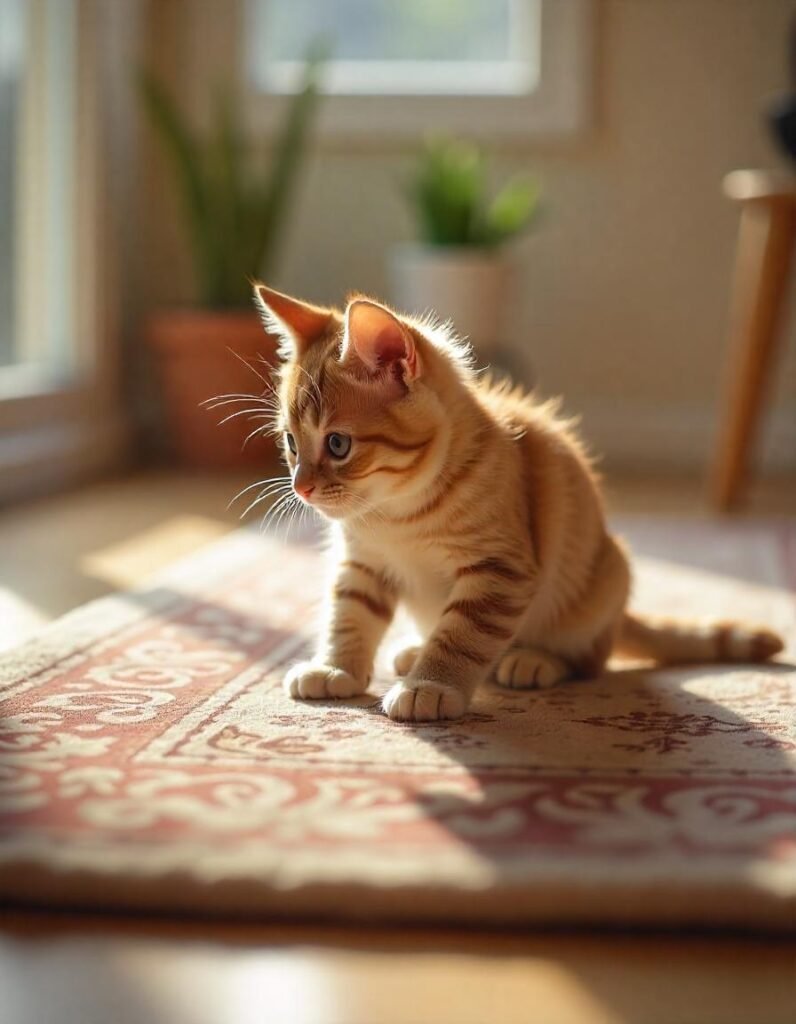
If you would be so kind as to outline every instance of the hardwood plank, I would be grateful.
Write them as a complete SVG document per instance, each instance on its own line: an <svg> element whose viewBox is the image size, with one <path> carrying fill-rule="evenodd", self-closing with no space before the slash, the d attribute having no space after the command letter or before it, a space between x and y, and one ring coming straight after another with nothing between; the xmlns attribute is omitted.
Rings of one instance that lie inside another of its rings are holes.
<svg viewBox="0 0 796 1024"><path fill-rule="evenodd" d="M793 1020L794 945L770 940L674 935L564 934L560 933L516 934L283 926L263 927L235 924L14 915L5 921L6 934L0 940L0 991L4 991L4 1023L56 1020L61 1024L139 1024L266 1021L317 1024L454 1024L535 1021L551 1024L659 1024L681 1021L729 1024L763 1021L774 1024Z"/></svg>

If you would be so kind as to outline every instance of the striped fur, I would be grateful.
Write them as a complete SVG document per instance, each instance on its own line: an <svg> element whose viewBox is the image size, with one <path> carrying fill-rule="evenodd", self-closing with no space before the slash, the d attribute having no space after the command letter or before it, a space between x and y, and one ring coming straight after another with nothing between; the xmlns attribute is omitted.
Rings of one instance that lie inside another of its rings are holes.
<svg viewBox="0 0 796 1024"><path fill-rule="evenodd" d="M570 423L561 419L555 405L473 375L466 352L445 327L401 316L357 296L344 313L301 303L257 287L269 327L281 331L286 359L279 372L280 430L291 433L298 452L284 451L296 485L312 489L310 503L332 523L332 572L326 621L316 657L289 670L285 686L295 698L344 697L366 690L375 654L399 602L405 603L415 620L423 643L399 655L395 664L402 679L384 697L385 713L399 720L432 720L463 715L475 687L492 671L498 682L511 687L547 686L563 678L599 674L613 649L661 662L765 660L782 648L779 639L767 631L732 623L708 625L643 621L625 612L630 586L629 560L621 542L606 530L598 478ZM351 450L343 459L332 458L324 444L332 431L352 437Z"/></svg>

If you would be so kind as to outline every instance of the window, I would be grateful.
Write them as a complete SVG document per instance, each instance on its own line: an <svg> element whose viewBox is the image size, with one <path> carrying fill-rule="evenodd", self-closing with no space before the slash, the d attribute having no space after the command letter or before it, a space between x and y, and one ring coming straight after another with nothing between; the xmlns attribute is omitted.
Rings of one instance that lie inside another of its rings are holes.
<svg viewBox="0 0 796 1024"><path fill-rule="evenodd" d="M265 91L284 92L294 87L300 73L302 58L313 39L327 40L333 56L326 84L327 92L337 95L389 94L394 95L515 95L530 92L538 78L539 0L344 0L336 4L315 0L268 0L257 5L254 17L254 45L260 57L253 66L259 84Z"/></svg>
<svg viewBox="0 0 796 1024"><path fill-rule="evenodd" d="M76 12L73 0L0 0L0 269L0 383L5 383L4 391L58 384L68 375L74 364L74 334L71 269L74 264L74 212L75 50Z"/></svg>
<svg viewBox="0 0 796 1024"><path fill-rule="evenodd" d="M24 68L24 34L25 22L23 0L0 0L0 368L16 362L15 339L17 269L15 259L16 221L15 202L18 178L16 141L19 135L21 82Z"/></svg>
<svg viewBox="0 0 796 1024"><path fill-rule="evenodd" d="M106 323L108 260L98 258L103 216L101 117L106 99L99 80L107 12L116 5L97 4L94 0L0 0L0 500L60 485L107 464L121 443L122 429L113 402L112 355Z"/></svg>
<svg viewBox="0 0 796 1024"><path fill-rule="evenodd" d="M293 91L300 78L303 58L313 43L323 41L331 54L323 77L326 100L321 111L320 134L378 138L415 136L424 131L449 131L491 137L571 134L584 126L586 119L589 68L590 0L300 0L249 0L246 34L250 78L257 94L269 94L270 103L260 105L266 122L277 115L278 96Z"/></svg>

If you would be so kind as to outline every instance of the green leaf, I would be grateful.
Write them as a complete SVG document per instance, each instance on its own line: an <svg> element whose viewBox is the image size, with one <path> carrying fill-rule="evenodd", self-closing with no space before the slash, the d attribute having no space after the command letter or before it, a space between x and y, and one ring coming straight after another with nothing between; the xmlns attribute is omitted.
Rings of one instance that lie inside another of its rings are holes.
<svg viewBox="0 0 796 1024"><path fill-rule="evenodd" d="M537 181L523 177L512 180L501 190L488 207L484 219L484 231L487 244L498 244L516 235L530 224L538 211L540 191Z"/></svg>
<svg viewBox="0 0 796 1024"><path fill-rule="evenodd" d="M225 90L219 89L216 98L212 128L207 138L199 140L165 88L149 72L141 71L139 81L143 104L170 160L181 196L198 280L200 301L206 306L239 306L249 304L250 278L270 267L293 197L318 98L318 76L328 48L319 41L312 46L306 62L300 90L288 102L285 117L275 143L269 172L265 176L251 173L245 135L234 98Z"/></svg>
<svg viewBox="0 0 796 1024"><path fill-rule="evenodd" d="M242 235L245 230L242 191L244 187L243 158L245 146L242 129L237 118L237 108L227 88L219 87L216 98L216 124L208 144L208 168L212 181L209 197L210 215L216 251L218 255L223 304L230 304L230 297L241 293L237 283L238 274L237 255L242 244Z"/></svg>
<svg viewBox="0 0 796 1024"><path fill-rule="evenodd" d="M208 217L208 183L205 177L200 147L184 118L166 90L151 73L142 70L139 75L139 84L144 106L171 162L183 202L183 208L196 257L202 290L206 299L218 287L218 273L213 252Z"/></svg>
<svg viewBox="0 0 796 1024"><path fill-rule="evenodd" d="M427 243L443 246L489 246L499 244L530 224L538 204L538 186L528 178L518 178L508 184L490 204L485 201L486 180L484 156L477 147L465 141L437 138L426 142L413 177L408 184L407 193L414 207L421 236Z"/></svg>
<svg viewBox="0 0 796 1024"><path fill-rule="evenodd" d="M409 188L416 204L422 235L433 244L446 245L459 245L468 244L478 197L483 188L483 162L480 152L474 147L466 143L444 139L432 139L427 142L416 176Z"/></svg>

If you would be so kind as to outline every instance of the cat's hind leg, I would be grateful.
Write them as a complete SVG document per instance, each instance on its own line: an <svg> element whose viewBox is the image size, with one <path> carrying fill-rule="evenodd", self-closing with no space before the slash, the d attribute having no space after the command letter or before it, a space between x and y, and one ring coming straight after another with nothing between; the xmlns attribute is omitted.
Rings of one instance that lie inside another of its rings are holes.
<svg viewBox="0 0 796 1024"><path fill-rule="evenodd" d="M595 637L586 640L582 637L553 637L556 652L539 648L528 642L517 644L508 649L498 661L495 672L496 681L501 685L516 689L547 688L566 680L581 680L599 677L604 670L613 646L616 626L612 624L600 631Z"/></svg>
<svg viewBox="0 0 796 1024"><path fill-rule="evenodd" d="M422 649L421 644L415 644L407 647L397 652L394 657L393 661L393 665L396 675L403 677L410 673Z"/></svg>
<svg viewBox="0 0 796 1024"><path fill-rule="evenodd" d="M503 686L515 689L547 688L575 675L573 668L561 657L536 648L526 647L512 647L503 654L497 664L495 672L496 681Z"/></svg>

